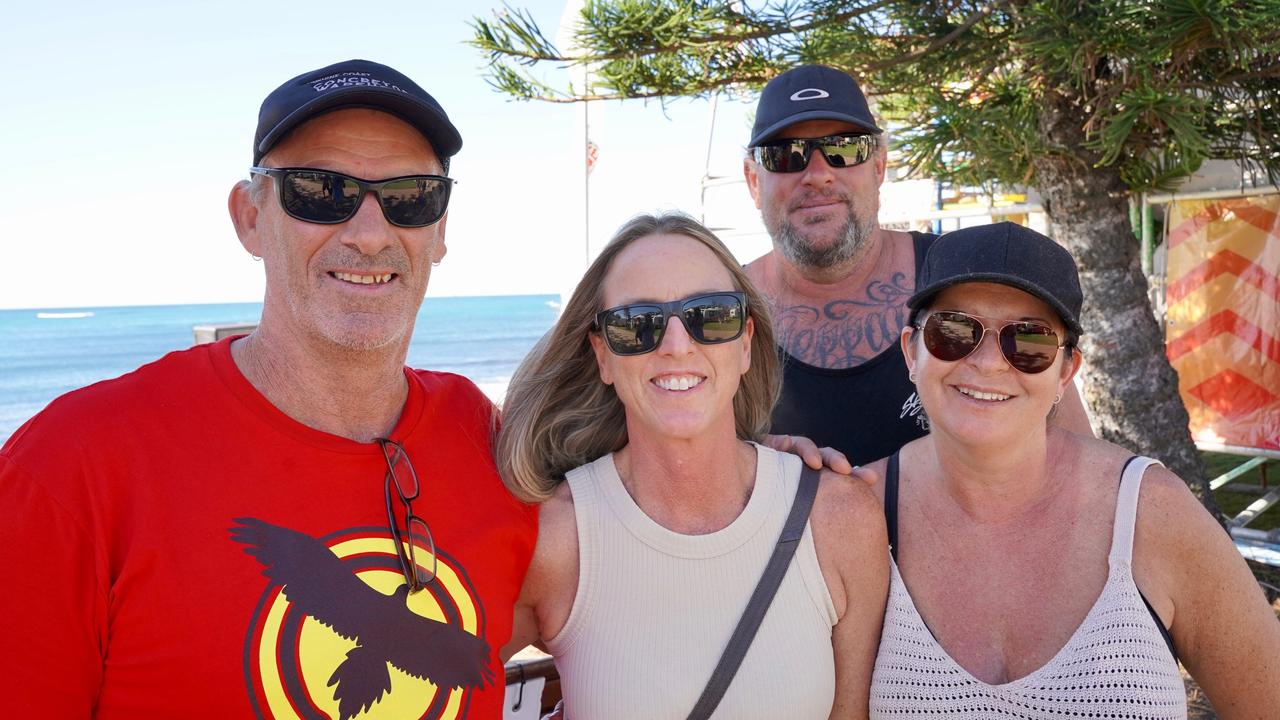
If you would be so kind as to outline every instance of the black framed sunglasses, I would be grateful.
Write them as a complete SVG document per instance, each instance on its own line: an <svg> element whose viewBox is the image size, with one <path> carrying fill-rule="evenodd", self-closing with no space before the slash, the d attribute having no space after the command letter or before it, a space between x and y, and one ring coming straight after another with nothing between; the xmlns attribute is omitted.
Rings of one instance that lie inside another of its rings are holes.
<svg viewBox="0 0 1280 720"><path fill-rule="evenodd" d="M745 328L748 308L745 294L740 292L716 292L664 303L634 303L611 308L597 313L592 330L600 332L609 348L615 355L636 355L651 352L661 345L668 317L677 317L683 324L690 337L700 344L720 344L740 338Z"/></svg>
<svg viewBox="0 0 1280 720"><path fill-rule="evenodd" d="M851 167L864 163L872 157L877 146L877 135L848 133L815 138L784 139L767 142L753 148L753 155L756 161L769 172L782 173L792 173L804 171L814 150L818 150L831 168Z"/></svg>
<svg viewBox="0 0 1280 720"><path fill-rule="evenodd" d="M377 441L382 451L387 468L384 484L385 501L390 533L409 592L413 594L435 579L438 568L436 553L433 537L427 523L413 512L412 503L419 496L420 486L416 472L403 447L397 442L380 437ZM420 544L430 550L430 572L420 566L417 561L415 548ZM403 530L398 522L396 498L403 513Z"/></svg>
<svg viewBox="0 0 1280 720"><path fill-rule="evenodd" d="M922 325L915 326L922 331L925 348L937 359L949 362L958 361L971 354L977 349L988 332L996 332L1002 357L1015 369L1025 374L1037 374L1051 367L1064 343L1060 343L1057 333L1050 327L1042 323L1025 321L985 320L1001 324L987 327L979 317L956 311L939 311L929 315Z"/></svg>
<svg viewBox="0 0 1280 720"><path fill-rule="evenodd" d="M336 224L348 221L359 208L366 193L373 193L378 200L385 218L391 225L414 228L431 225L439 221L446 212L454 180L445 176L431 175L411 175L371 181L331 171L309 168L270 168L253 166L249 173L270 176L275 182L279 202L288 215L302 221L321 224Z"/></svg>

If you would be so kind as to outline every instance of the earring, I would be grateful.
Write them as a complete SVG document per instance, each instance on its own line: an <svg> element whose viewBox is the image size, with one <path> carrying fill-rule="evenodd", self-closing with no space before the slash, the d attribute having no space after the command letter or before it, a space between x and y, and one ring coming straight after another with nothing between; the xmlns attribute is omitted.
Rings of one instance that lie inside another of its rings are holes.
<svg viewBox="0 0 1280 720"><path fill-rule="evenodd" d="M1062 394L1057 394L1053 402L1054 406L1058 405L1062 398Z"/></svg>
<svg viewBox="0 0 1280 720"><path fill-rule="evenodd" d="M260 262L262 261L262 257L255 255L251 253L251 258L256 262Z"/></svg>
<svg viewBox="0 0 1280 720"><path fill-rule="evenodd" d="M914 384L915 384L917 380L916 375L914 371L910 371L912 372L909 372L909 381Z"/></svg>

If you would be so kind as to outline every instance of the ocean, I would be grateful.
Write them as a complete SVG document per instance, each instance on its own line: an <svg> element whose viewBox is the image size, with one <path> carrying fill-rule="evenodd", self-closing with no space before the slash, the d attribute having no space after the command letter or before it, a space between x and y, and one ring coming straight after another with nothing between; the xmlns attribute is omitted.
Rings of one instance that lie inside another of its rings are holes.
<svg viewBox="0 0 1280 720"><path fill-rule="evenodd" d="M256 322L261 312L261 303L221 304L9 310L0 310L0 443L56 397L68 391L126 373L169 352L193 345L193 325ZM494 398L499 396L524 355L557 319L558 295L427 298L419 312L407 359L409 366L454 372L469 377Z"/></svg>

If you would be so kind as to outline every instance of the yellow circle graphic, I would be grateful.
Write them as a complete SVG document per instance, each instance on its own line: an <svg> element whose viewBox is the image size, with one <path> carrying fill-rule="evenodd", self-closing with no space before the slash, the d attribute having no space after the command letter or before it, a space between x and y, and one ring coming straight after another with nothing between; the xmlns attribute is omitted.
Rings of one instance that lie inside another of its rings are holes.
<svg viewBox="0 0 1280 720"><path fill-rule="evenodd" d="M251 692L262 706L255 708L264 717L309 720L316 718L342 718L335 671L358 645L357 638L347 638L313 617L289 599L288 592L273 582L264 595L247 642L246 669ZM424 718L453 720L464 713L467 687L441 689L430 681L411 675L388 661L386 668L389 685L368 708L361 706L344 717L365 720L384 718ZM365 585L391 601L405 583L393 544L386 531L369 528L344 531L327 536L333 542L326 547ZM442 551L437 555L437 578L427 589L404 597L405 607L413 614L435 622L447 623L478 637L483 631L483 616L469 581ZM430 550L418 545L415 555L421 567L431 568Z"/></svg>

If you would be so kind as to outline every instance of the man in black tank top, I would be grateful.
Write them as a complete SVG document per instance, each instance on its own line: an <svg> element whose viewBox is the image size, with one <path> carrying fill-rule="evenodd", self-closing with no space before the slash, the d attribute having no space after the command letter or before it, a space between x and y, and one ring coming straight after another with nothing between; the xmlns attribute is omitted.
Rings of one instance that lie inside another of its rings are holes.
<svg viewBox="0 0 1280 720"><path fill-rule="evenodd" d="M859 364L843 367L826 367L805 362L788 351L785 345L778 350L783 360L784 391L772 416L774 432L807 436L818 444L839 449L855 464L863 464L890 454L907 442L925 434L928 428L895 333L893 340ZM918 265L935 236L912 232L910 241ZM863 321L862 338L873 335L864 325L895 318L902 311L886 302L882 312ZM837 300L823 308L831 316L844 301ZM867 287L864 302L870 302L875 288Z"/></svg>
<svg viewBox="0 0 1280 720"><path fill-rule="evenodd" d="M784 372L783 395L773 415L772 433L804 436L841 451L856 465L887 456L907 442L928 432L898 341L909 314L905 303L914 291L916 272L936 235L885 230L878 225L879 189L886 171L886 147L862 91L848 74L831 68L809 65L797 67L770 80L761 96L744 166L747 185L773 243L773 250L747 265L746 271L772 303ZM1077 431L1090 432L1082 404L1074 389L1064 401L1056 422Z"/></svg>

